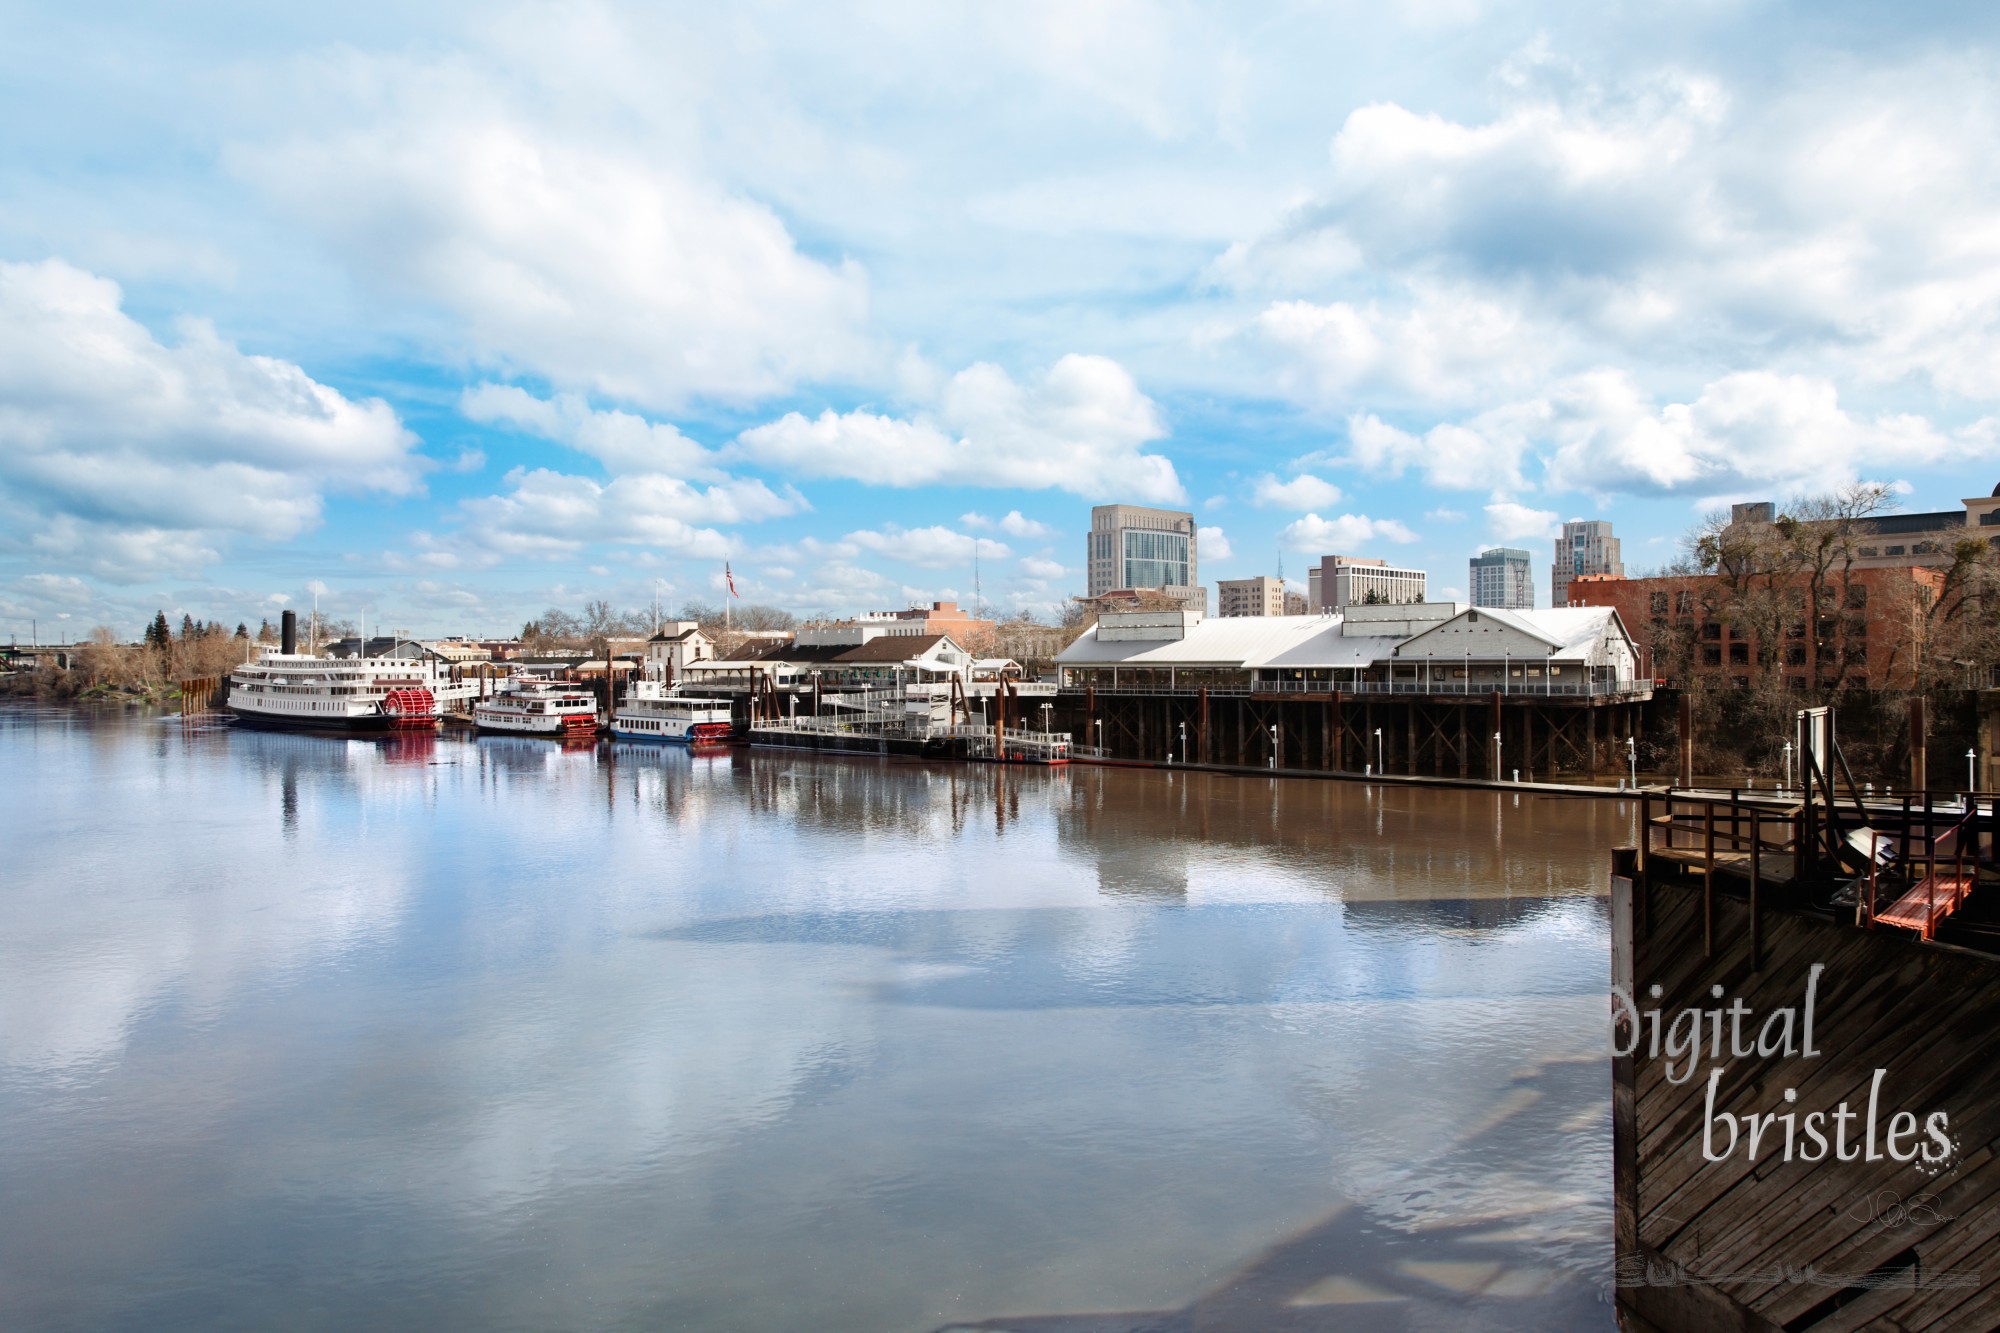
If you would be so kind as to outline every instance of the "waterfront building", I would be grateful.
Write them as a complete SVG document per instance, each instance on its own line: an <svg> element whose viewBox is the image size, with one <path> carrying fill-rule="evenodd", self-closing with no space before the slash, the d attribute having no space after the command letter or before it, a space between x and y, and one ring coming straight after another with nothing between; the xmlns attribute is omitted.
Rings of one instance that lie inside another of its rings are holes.
<svg viewBox="0 0 2000 1333"><path fill-rule="evenodd" d="M1611 522L1599 520L1572 520L1564 524L1560 536L1555 540L1551 580L1551 607L1563 607L1570 603L1569 583L1573 578L1588 576L1624 577L1620 541L1614 536Z"/></svg>
<svg viewBox="0 0 2000 1333"><path fill-rule="evenodd" d="M1198 584L1197 526L1191 512L1117 504L1093 507L1086 556L1087 596L1095 597L1120 589L1156 589L1187 605L1207 610L1207 590Z"/></svg>
<svg viewBox="0 0 2000 1333"><path fill-rule="evenodd" d="M1219 617L1265 616L1281 616L1286 614L1286 596L1283 584L1272 576L1257 576L1249 579L1219 581L1217 585L1217 613Z"/></svg>
<svg viewBox="0 0 2000 1333"><path fill-rule="evenodd" d="M1674 684L1720 684L1743 689L1764 678L1776 678L1792 689L1843 684L1856 688L1902 688L1914 684L1924 622L1921 610L1944 592L1944 572L1906 564L1899 567L1858 567L1848 572L1814 626L1808 607L1809 590L1800 576L1779 576L1752 597L1738 597L1729 576L1717 574L1629 578L1578 576L1570 584L1573 605L1614 608L1638 636L1648 674Z"/></svg>
<svg viewBox="0 0 2000 1333"><path fill-rule="evenodd" d="M1426 598L1426 571L1389 566L1386 560L1336 555L1322 557L1317 571L1318 611L1339 611L1353 605L1423 603Z"/></svg>
<svg viewBox="0 0 2000 1333"><path fill-rule="evenodd" d="M425 641L423 646L437 658L456 666L490 663L493 659L492 652L479 643L467 639L454 637L445 639Z"/></svg>
<svg viewBox="0 0 2000 1333"><path fill-rule="evenodd" d="M1479 607L1502 609L1532 609L1535 604L1530 552L1519 548L1494 547L1472 557L1469 563L1469 587L1472 604Z"/></svg>
<svg viewBox="0 0 2000 1333"><path fill-rule="evenodd" d="M654 679L678 679L691 663L715 658L717 645L696 621L682 620L664 623L656 634L648 640L644 650L647 676Z"/></svg>
<svg viewBox="0 0 2000 1333"><path fill-rule="evenodd" d="M1245 617L1205 619L1180 611L1105 614L1058 658L1063 685L1111 689L1228 689L1283 693L1343 692L1361 695L1451 694L1549 696L1628 699L1650 694L1650 683L1640 675L1638 648L1614 607L1500 611L1449 603L1376 603L1314 617Z"/></svg>
<svg viewBox="0 0 2000 1333"><path fill-rule="evenodd" d="M879 626L892 635L922 635L945 634L962 644L970 644L990 636L995 631L995 621L975 616L960 607L955 601L946 600L901 610L866 612L835 624Z"/></svg>
<svg viewBox="0 0 2000 1333"><path fill-rule="evenodd" d="M734 656L692 662L685 672L690 683L706 689L733 690L748 688L753 679L766 680L780 688L805 684L815 677L826 687L893 683L968 682L976 659L948 635L891 634L879 625L850 625L803 627L793 641L744 650Z"/></svg>

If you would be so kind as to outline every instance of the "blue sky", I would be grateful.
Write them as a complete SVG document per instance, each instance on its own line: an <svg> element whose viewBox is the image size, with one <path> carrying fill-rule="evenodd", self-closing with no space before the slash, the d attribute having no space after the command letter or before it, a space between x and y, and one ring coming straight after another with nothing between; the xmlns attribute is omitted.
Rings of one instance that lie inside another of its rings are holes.
<svg viewBox="0 0 2000 1333"><path fill-rule="evenodd" d="M2000 113L1991 7L1749 3L1148 5L348 5L322 15L251 6L0 9L0 635L63 637L103 622L133 633L155 607L233 621L303 604L421 633L509 631L542 606L715 599L725 557L746 597L812 614L972 596L974 548L988 605L1050 612L1078 590L1088 506L1112 500L1186 504L1204 525L1203 581L1305 568L1335 550L1423 566L1448 596L1483 545L1527 545L1545 598L1550 534L1564 517L1612 518L1633 568L1660 564L1700 512L1864 478L1899 483L1907 508L1947 507L2000 481Z"/></svg>

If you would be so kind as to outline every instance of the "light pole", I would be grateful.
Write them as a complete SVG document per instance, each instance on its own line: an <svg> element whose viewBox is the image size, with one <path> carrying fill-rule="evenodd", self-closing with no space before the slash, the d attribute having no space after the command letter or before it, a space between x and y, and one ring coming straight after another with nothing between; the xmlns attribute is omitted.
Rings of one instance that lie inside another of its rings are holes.
<svg viewBox="0 0 2000 1333"><path fill-rule="evenodd" d="M1100 718L1095 720L1096 733L1097 739L1097 747L1101 757L1103 753L1103 719Z"/></svg>
<svg viewBox="0 0 2000 1333"><path fill-rule="evenodd" d="M1274 724L1268 728L1271 740L1270 766L1274 771L1277 767L1278 727Z"/></svg>
<svg viewBox="0 0 2000 1333"><path fill-rule="evenodd" d="M1181 761L1184 766L1187 761L1186 722L1182 720L1179 724L1179 732L1181 752Z"/></svg>
<svg viewBox="0 0 2000 1333"><path fill-rule="evenodd" d="M1636 738L1628 735L1628 763L1630 774L1630 785L1633 790L1637 789L1636 770Z"/></svg>
<svg viewBox="0 0 2000 1333"><path fill-rule="evenodd" d="M1968 764L1968 780L1967 789L1968 793L1977 792L1976 767L1976 749L1968 749L1965 756Z"/></svg>
<svg viewBox="0 0 2000 1333"><path fill-rule="evenodd" d="M1383 730L1378 727L1374 731L1377 748L1377 759L1376 766L1378 775L1386 776L1386 766L1384 756Z"/></svg>
<svg viewBox="0 0 2000 1333"><path fill-rule="evenodd" d="M1050 729L1050 723L1049 718L1053 703L1045 702L1040 705L1044 718L1044 733L1048 733Z"/></svg>
<svg viewBox="0 0 2000 1333"><path fill-rule="evenodd" d="M1789 790L1792 785L1792 765L1793 743L1788 739L1782 746L1783 755L1785 788Z"/></svg>
<svg viewBox="0 0 2000 1333"><path fill-rule="evenodd" d="M1494 750L1493 755L1493 779L1496 783L1500 780L1502 771L1501 765L1502 759L1502 733L1497 731L1493 735Z"/></svg>

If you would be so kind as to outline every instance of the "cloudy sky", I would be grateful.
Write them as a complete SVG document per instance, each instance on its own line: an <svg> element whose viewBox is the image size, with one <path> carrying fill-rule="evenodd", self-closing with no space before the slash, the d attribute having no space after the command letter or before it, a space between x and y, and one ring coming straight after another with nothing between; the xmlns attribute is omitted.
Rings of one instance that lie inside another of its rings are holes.
<svg viewBox="0 0 2000 1333"><path fill-rule="evenodd" d="M973 593L974 549L988 605L1049 610L1079 590L1088 505L1117 500L1189 506L1204 526L1203 580L1304 569L1324 552L1375 554L1429 569L1434 590L1463 590L1467 556L1495 541L1529 546L1544 599L1552 525L1572 516L1614 519L1631 566L1657 565L1702 510L1868 478L1903 483L1906 508L1945 508L2000 481L2000 106L1992 7L1752 3L1497 5L1471 0L1244 6L1120 3L440 6L145 6L0 8L0 635L58 637L104 622L134 634L155 607L233 621L304 603L416 632L504 631L547 604L714 600L726 558L746 599L835 613Z"/></svg>

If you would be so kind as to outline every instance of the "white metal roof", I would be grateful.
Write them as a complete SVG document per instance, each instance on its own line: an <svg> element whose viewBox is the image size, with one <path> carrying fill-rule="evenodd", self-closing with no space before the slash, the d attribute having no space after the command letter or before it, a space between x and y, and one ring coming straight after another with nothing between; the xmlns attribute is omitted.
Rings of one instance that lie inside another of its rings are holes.
<svg viewBox="0 0 2000 1333"><path fill-rule="evenodd" d="M1276 668L1294 669L1363 667L1394 658L1399 645L1413 644L1459 620L1456 616L1413 636L1346 636L1339 615L1214 618L1188 624L1183 637L1136 641L1101 641L1093 625L1057 657L1059 666L1144 666L1237 669ZM1608 607L1512 611L1478 608L1478 613L1549 645L1552 658L1586 657L1615 613Z"/></svg>
<svg viewBox="0 0 2000 1333"><path fill-rule="evenodd" d="M1389 652L1400 639L1375 637L1343 638L1340 617L1332 615L1223 617L1196 621L1188 625L1183 637L1155 640L1101 642L1093 625L1056 658L1062 666L1120 665L1150 665L1238 669L1267 666L1299 667L1362 666Z"/></svg>

